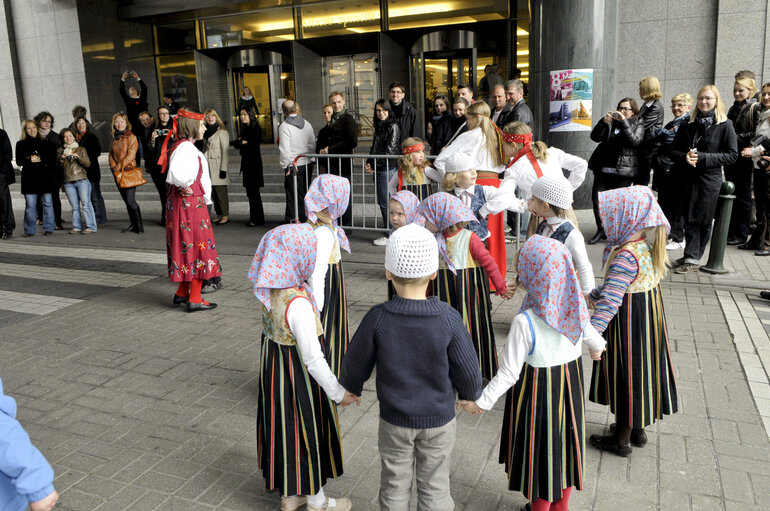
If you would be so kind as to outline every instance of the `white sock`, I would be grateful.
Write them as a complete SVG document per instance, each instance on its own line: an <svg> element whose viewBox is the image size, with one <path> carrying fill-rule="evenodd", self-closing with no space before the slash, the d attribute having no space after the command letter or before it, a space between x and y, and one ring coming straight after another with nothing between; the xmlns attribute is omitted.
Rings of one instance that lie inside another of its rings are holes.
<svg viewBox="0 0 770 511"><path fill-rule="evenodd" d="M323 486L318 493L307 497L307 504L317 507L322 507L326 499ZM328 498L328 507L332 508L336 507L336 500L332 498Z"/></svg>

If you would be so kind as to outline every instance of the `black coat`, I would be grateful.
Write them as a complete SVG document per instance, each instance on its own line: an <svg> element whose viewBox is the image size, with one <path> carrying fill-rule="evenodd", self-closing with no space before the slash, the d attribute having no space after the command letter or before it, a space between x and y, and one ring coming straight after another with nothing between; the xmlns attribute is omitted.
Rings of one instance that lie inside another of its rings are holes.
<svg viewBox="0 0 770 511"><path fill-rule="evenodd" d="M147 170L151 173L160 173L161 169L158 164L162 151L163 145L168 134L160 134L152 143L152 147L150 150L150 155L145 154L146 166ZM173 121L169 120L168 124L162 125L156 122L155 126L153 130L171 130ZM175 141L173 139L169 141L169 150ZM150 134L150 136L150 142L152 139Z"/></svg>
<svg viewBox="0 0 770 511"><path fill-rule="evenodd" d="M100 143L97 136L89 130L83 135L78 143L82 147L86 150L91 164L86 168L88 180L92 183L96 183L100 182L101 176L101 172L98 159L102 151Z"/></svg>
<svg viewBox="0 0 770 511"><path fill-rule="evenodd" d="M369 154L376 155L401 155L401 146L400 127L397 122L391 122L389 123L378 123L372 142ZM375 169L375 162L377 170L384 170L387 168L397 168L397 159L375 159L371 158L366 161Z"/></svg>
<svg viewBox="0 0 770 511"><path fill-rule="evenodd" d="M644 124L637 118L614 120L608 124L602 118L594 127L590 136L591 140L599 143L589 159L588 168L596 172L600 172L605 168L616 169L610 173L625 177L635 177L638 173L639 168L638 161L638 148L644 139Z"/></svg>
<svg viewBox="0 0 770 511"><path fill-rule="evenodd" d="M727 117L733 124L737 139L738 151L751 146L750 142L756 130L761 112L761 104L752 98L749 99L742 102L735 102L728 112ZM753 103L757 105L752 107Z"/></svg>
<svg viewBox="0 0 770 511"><path fill-rule="evenodd" d="M393 111L394 116L399 125L400 138L399 143L403 142L406 138L413 137L417 118L417 112L409 102L403 99L401 107L400 114L396 112L395 107Z"/></svg>
<svg viewBox="0 0 770 511"><path fill-rule="evenodd" d="M657 129L663 127L664 115L664 110L660 100L654 100L648 108L645 103L641 108L639 112L638 117L644 126L644 135L645 147L647 147L649 142L654 139Z"/></svg>
<svg viewBox="0 0 770 511"><path fill-rule="evenodd" d="M453 133L452 126L452 116L447 110L437 121L431 121L433 125L432 135L429 142L431 147L430 155L437 155L450 139Z"/></svg>
<svg viewBox="0 0 770 511"><path fill-rule="evenodd" d="M0 175L5 178L5 183L8 185L15 183L15 172L12 164L13 156L13 152L9 137L4 130L0 129Z"/></svg>
<svg viewBox="0 0 770 511"><path fill-rule="evenodd" d="M132 126L132 131L139 128L139 124L138 117L141 112L150 110L147 100L148 96L148 89L143 79L138 81L140 88L140 94L138 98L132 98L126 93L125 81L121 80L119 88L119 91L124 103L128 119Z"/></svg>
<svg viewBox="0 0 770 511"><path fill-rule="evenodd" d="M512 121L507 120L511 117L512 107L506 103L497 118L495 123L498 127L502 129L507 123ZM494 114L494 109L491 113Z"/></svg>
<svg viewBox="0 0 770 511"><path fill-rule="evenodd" d="M358 130L357 123L351 114L347 112L342 115L334 122L328 126L328 135L329 137L328 154L352 154L358 142Z"/></svg>
<svg viewBox="0 0 770 511"><path fill-rule="evenodd" d="M15 152L17 165L22 166L21 194L33 194L56 193L58 188L55 175L56 163L56 146L44 139L28 137L17 142ZM36 153L42 160L37 163L31 162L31 158Z"/></svg>
<svg viewBox="0 0 770 511"><path fill-rule="evenodd" d="M252 190L264 187L263 168L260 145L262 140L262 129L258 124L253 123L248 125L243 125L241 131L240 136L233 142L233 146L240 151L241 159L240 171L243 176L243 186L248 190ZM242 141L248 142L243 145Z"/></svg>
<svg viewBox="0 0 770 511"><path fill-rule="evenodd" d="M510 107L510 111L501 113L496 124L501 127L507 125L508 123L516 121L525 123L534 131L535 128L533 115L530 108L524 100L521 100L514 105Z"/></svg>
<svg viewBox="0 0 770 511"><path fill-rule="evenodd" d="M675 137L670 154L678 172L686 182L685 199L689 205L687 210L686 221L692 223L707 224L714 218L719 192L722 182L722 167L735 163L739 157L735 132L731 122L727 121L712 125L701 135L699 131L699 124L697 120L680 126ZM687 163L685 158L690 149L695 146L698 150L698 162L694 168Z"/></svg>

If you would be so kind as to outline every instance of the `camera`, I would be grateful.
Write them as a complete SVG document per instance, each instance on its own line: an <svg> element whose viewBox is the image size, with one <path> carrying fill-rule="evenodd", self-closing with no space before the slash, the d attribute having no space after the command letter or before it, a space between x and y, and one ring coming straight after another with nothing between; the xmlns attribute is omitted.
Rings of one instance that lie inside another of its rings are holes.
<svg viewBox="0 0 770 511"><path fill-rule="evenodd" d="M621 120L622 116L619 113L615 112L613 113L612 114L612 119L617 120Z"/></svg>
<svg viewBox="0 0 770 511"><path fill-rule="evenodd" d="M158 130L159 135L167 135L169 133L169 129L162 129Z"/></svg>

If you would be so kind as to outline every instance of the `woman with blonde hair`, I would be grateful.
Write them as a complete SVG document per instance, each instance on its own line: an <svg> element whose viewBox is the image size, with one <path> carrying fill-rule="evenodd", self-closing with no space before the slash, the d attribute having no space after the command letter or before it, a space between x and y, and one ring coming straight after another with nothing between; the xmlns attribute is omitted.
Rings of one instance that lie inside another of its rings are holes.
<svg viewBox="0 0 770 511"><path fill-rule="evenodd" d="M684 198L687 204L685 211L685 244L684 257L676 261L678 265L674 272L682 274L699 269L700 260L710 238L712 225L722 181L722 167L735 163L739 156L735 131L732 124L728 120L718 88L714 85L705 85L698 92L695 108L692 112L689 122L678 129L671 151L671 157L675 164L681 168L681 175L685 176Z"/></svg>
<svg viewBox="0 0 770 511"><path fill-rule="evenodd" d="M501 181L500 173L504 171L503 162L502 135L490 118L491 111L488 105L482 101L478 101L467 108L465 115L468 131L459 135L444 148L434 161L435 171L427 167L424 174L439 183L443 181L447 163L458 153L464 153L470 156L477 175L476 184L499 188ZM487 241L489 251L503 276L507 267L506 258L504 226L504 212L488 216L489 237Z"/></svg>
<svg viewBox="0 0 770 511"><path fill-rule="evenodd" d="M650 180L650 163L649 154L655 143L655 135L658 130L663 127L664 122L664 109L660 101L662 95L659 80L654 76L648 76L641 79L639 83L639 94L642 101L642 105L639 111L638 117L640 121L644 126L644 138L642 143L639 148L639 172L635 181L636 184L648 185Z"/></svg>
<svg viewBox="0 0 770 511"><path fill-rule="evenodd" d="M228 187L230 180L228 169L228 159L229 135L223 122L215 110L210 108L203 112L206 126L204 152L208 162L212 186L212 197L215 211L218 216L211 223L222 225L229 223L229 206Z"/></svg>
<svg viewBox="0 0 770 511"><path fill-rule="evenodd" d="M109 154L109 165L113 173L136 166L136 156L138 148L138 139L131 131L131 125L125 112L118 112L112 118L111 129L113 136ZM126 206L131 224L120 232L144 233L140 208L135 199L136 188L123 188L117 187Z"/></svg>

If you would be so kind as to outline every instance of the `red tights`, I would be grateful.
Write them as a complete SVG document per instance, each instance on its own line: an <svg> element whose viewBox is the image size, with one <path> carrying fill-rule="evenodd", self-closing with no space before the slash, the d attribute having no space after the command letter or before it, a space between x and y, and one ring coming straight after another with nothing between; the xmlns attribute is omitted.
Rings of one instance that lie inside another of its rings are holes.
<svg viewBox="0 0 770 511"><path fill-rule="evenodd" d="M202 283L203 281L199 279L194 279L190 282L180 282L177 290L176 295L184 297L189 297L189 301L193 303L204 303L208 304L208 302L203 302L201 294Z"/></svg>
<svg viewBox="0 0 770 511"><path fill-rule="evenodd" d="M544 499L537 499L531 503L531 507L532 511L568 511L569 505L569 500L573 487L570 487L562 490L562 497L560 500L553 502L548 501Z"/></svg>

